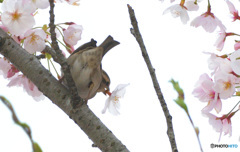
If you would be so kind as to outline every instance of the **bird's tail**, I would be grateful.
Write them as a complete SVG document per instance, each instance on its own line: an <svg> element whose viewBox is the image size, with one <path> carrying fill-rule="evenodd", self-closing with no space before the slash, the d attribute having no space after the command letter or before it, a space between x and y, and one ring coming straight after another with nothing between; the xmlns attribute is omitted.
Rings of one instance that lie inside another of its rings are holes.
<svg viewBox="0 0 240 152"><path fill-rule="evenodd" d="M112 36L109 35L102 43L99 47L102 47L104 49L103 54L103 56L111 49L117 45L120 44L119 42L114 40Z"/></svg>

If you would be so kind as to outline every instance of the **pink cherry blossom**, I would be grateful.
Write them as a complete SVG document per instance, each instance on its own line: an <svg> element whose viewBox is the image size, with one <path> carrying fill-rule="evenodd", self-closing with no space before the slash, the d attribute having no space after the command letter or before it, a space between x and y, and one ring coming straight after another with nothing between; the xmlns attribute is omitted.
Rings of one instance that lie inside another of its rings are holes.
<svg viewBox="0 0 240 152"><path fill-rule="evenodd" d="M240 41L237 41L234 46L234 49L235 51L240 49Z"/></svg>
<svg viewBox="0 0 240 152"><path fill-rule="evenodd" d="M48 8L49 4L49 0L29 0L32 4L32 6L37 8L44 9Z"/></svg>
<svg viewBox="0 0 240 152"><path fill-rule="evenodd" d="M24 47L28 52L32 54L36 52L41 52L45 47L45 40L47 36L45 32L41 29L33 29L35 30L30 30L25 33L26 40L25 38L24 43Z"/></svg>
<svg viewBox="0 0 240 152"><path fill-rule="evenodd" d="M221 30L225 31L226 29L224 25L222 23L214 14L209 11L211 10L208 10L208 11L200 16L199 16L192 21L190 25L196 27L202 26L204 30L211 33L211 32L215 31L215 30L218 26L220 29Z"/></svg>
<svg viewBox="0 0 240 152"><path fill-rule="evenodd" d="M108 99L106 100L104 109L102 111L103 115L105 113L107 109L108 109L111 114L115 115L119 115L120 113L119 111L120 107L120 103L119 99L124 97L126 91L126 87L130 84L119 84L115 89L110 95Z"/></svg>
<svg viewBox="0 0 240 152"><path fill-rule="evenodd" d="M232 129L231 120L226 118L225 117L222 121L223 127L222 131L224 132L224 135L229 134L229 136L232 136Z"/></svg>
<svg viewBox="0 0 240 152"><path fill-rule="evenodd" d="M3 25L0 25L0 28L7 33L8 32L8 28Z"/></svg>
<svg viewBox="0 0 240 152"><path fill-rule="evenodd" d="M198 98L201 102L206 102L208 103L206 107L205 107L201 110L206 113L212 111L210 110L214 109L219 113L221 111L222 105L221 100L219 98L217 93L213 90L214 83L210 77L206 74L202 74L199 79L195 86L195 89L193 91L193 95Z"/></svg>
<svg viewBox="0 0 240 152"><path fill-rule="evenodd" d="M214 45L218 48L216 49L220 51L223 49L227 34L225 31L220 31L219 34L219 36L217 40Z"/></svg>
<svg viewBox="0 0 240 152"><path fill-rule="evenodd" d="M12 37L19 45L21 43L24 38L24 35L22 34L18 36L14 35L12 35Z"/></svg>
<svg viewBox="0 0 240 152"><path fill-rule="evenodd" d="M208 68L214 72L211 73L212 75L219 71L222 71L226 73L230 73L232 72L231 63L228 59L224 58L213 53L207 53L205 54L209 54L211 55L209 59L208 60Z"/></svg>
<svg viewBox="0 0 240 152"><path fill-rule="evenodd" d="M5 59L0 57L0 75L3 75L4 78L7 78L8 74L8 72L11 68L11 65L9 61Z"/></svg>
<svg viewBox="0 0 240 152"><path fill-rule="evenodd" d="M215 83L213 87L214 90L218 93L219 93L219 97L222 99L226 99L231 97L235 92L235 84L237 80L236 76L235 76L232 74L225 73L221 71L217 72L214 76L214 79Z"/></svg>
<svg viewBox="0 0 240 152"><path fill-rule="evenodd" d="M213 127L215 131L220 132L222 131L222 123L220 119L216 119L219 118L214 115L210 113L202 113L203 115L204 116L209 118L209 124L213 126L211 127Z"/></svg>
<svg viewBox="0 0 240 152"><path fill-rule="evenodd" d="M11 69L9 70L7 74L7 78L11 78L12 77L17 73L20 71L16 68L16 67L11 64Z"/></svg>
<svg viewBox="0 0 240 152"><path fill-rule="evenodd" d="M225 0L228 6L230 12L233 16L233 21L236 21L238 19L239 21L240 17L238 13L238 9L237 11L234 6L229 0Z"/></svg>
<svg viewBox="0 0 240 152"><path fill-rule="evenodd" d="M35 21L34 18L31 13L32 13L32 9L33 8L29 7L28 3L23 5L23 4L22 0L4 0L2 7L2 15L1 17L3 25L8 28L9 32L14 35L20 35L24 33L35 25Z"/></svg>
<svg viewBox="0 0 240 152"><path fill-rule="evenodd" d="M28 93L28 95L29 95L33 97L36 101L39 101L44 99L44 96L38 89L26 76L22 75L16 75L18 76L14 76L10 81L7 86L11 87L14 86L20 86L24 88L22 89Z"/></svg>
<svg viewBox="0 0 240 152"><path fill-rule="evenodd" d="M240 59L239 61L240 55L240 49L232 53L229 57L231 61L231 66L233 71L238 75L240 75Z"/></svg>
<svg viewBox="0 0 240 152"><path fill-rule="evenodd" d="M67 29L63 31L64 36L64 40L68 45L73 46L77 44L77 43L81 38L81 36L83 28L81 25L73 24L71 25L69 25L69 27Z"/></svg>
<svg viewBox="0 0 240 152"><path fill-rule="evenodd" d="M163 13L164 14L165 14L170 12L174 18L179 17L180 17L181 20L183 24L185 24L189 21L189 17L187 12L187 8L184 6L179 5L181 4L177 4L173 5L166 9Z"/></svg>
<svg viewBox="0 0 240 152"><path fill-rule="evenodd" d="M225 136L226 135L229 134L229 136L232 136L232 130L231 117L236 113L234 112L232 113L231 114L227 116L228 115L224 115L221 117L217 117L214 115L210 113L203 113L203 115L209 118L209 122L215 130L216 131L220 133L219 140L220 141L222 133L223 131Z"/></svg>
<svg viewBox="0 0 240 152"><path fill-rule="evenodd" d="M230 32L231 33L226 33L226 32L222 30L219 32L219 36L216 42L215 41L215 46L216 46L218 51L221 51L223 49L225 41L227 36L232 36L237 34Z"/></svg>
<svg viewBox="0 0 240 152"><path fill-rule="evenodd" d="M199 8L198 4L194 2L196 1L194 0L190 0L186 2L185 1L185 5L188 11L197 11Z"/></svg>

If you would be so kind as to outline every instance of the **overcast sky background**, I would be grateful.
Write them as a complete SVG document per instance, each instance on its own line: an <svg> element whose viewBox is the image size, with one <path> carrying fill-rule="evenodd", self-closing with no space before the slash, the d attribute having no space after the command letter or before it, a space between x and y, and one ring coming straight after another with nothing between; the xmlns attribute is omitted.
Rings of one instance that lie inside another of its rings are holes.
<svg viewBox="0 0 240 152"><path fill-rule="evenodd" d="M107 111L105 115L101 113L105 103L106 98L103 94L99 94L88 102L90 108L103 122L127 147L132 152L147 152L171 151L169 140L166 133L167 129L165 117L153 87L151 79L145 63L142 57L140 49L135 39L130 32L131 26L127 6L129 4L133 7L137 18L141 33L156 73L160 86L173 119L173 124L177 145L180 152L196 152L200 151L197 139L194 131L184 111L172 101L178 96L169 82L172 77L179 82L185 93L185 101L188 107L194 123L200 130L200 138L204 151L210 152L219 151L236 151L236 149L210 149L210 143L218 144L219 133L215 132L208 122L208 118L202 117L201 110L206 104L193 97L192 93L194 86L200 75L206 72L210 74L207 64L208 55L202 53L205 52L213 52L221 54L228 53L233 51L234 38L228 38L223 51L218 53L213 45L217 37L217 30L213 33L207 33L201 28L194 28L189 26L190 22L187 25L183 25L179 18L173 19L170 14L162 15L163 11L172 4L168 2L161 3L157 0L139 0L135 2L128 0L81 0L78 7L65 4L56 4L55 11L56 19L55 23L60 23L72 21L83 26L82 39L77 46L89 41L92 37L100 44L109 34L121 43L105 55L103 61L103 69L107 72L111 79L111 86L112 91L118 84L130 83L124 98L121 102L121 115L117 116L113 116ZM1 77L0 80L0 94L10 100L21 122L25 122L31 127L33 138L41 147L44 152L80 152L100 152L99 148L91 148L92 143L81 129L61 110L46 98L44 101L37 102L17 87L11 88L5 87L9 82ZM25 132L12 121L10 112L2 102L0 102L0 151L5 152L31 152L32 150L30 142ZM212 12L223 21L223 23L227 28L227 32L238 32L239 21L232 22L227 6L223 0L216 3L212 2ZM237 144L240 146L239 138L240 134L239 112L232 119L232 137L222 136L220 144ZM49 9L40 10L36 18L36 26L40 26L49 22L49 17L48 13ZM237 97L223 102L223 108L221 114L225 114L229 112L239 99ZM200 3L200 10L196 12L190 12L190 21L206 11L207 4L207 0ZM234 3L239 6L239 2Z"/></svg>

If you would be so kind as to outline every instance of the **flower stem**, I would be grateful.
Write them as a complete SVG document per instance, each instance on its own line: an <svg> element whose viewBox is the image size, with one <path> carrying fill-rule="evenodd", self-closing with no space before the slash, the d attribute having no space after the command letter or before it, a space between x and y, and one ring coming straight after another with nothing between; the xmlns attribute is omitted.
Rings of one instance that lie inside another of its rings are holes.
<svg viewBox="0 0 240 152"><path fill-rule="evenodd" d="M210 13L211 11L211 9L210 0L208 0L208 8L207 12Z"/></svg>
<svg viewBox="0 0 240 152"><path fill-rule="evenodd" d="M180 5L180 6L184 6L185 0L181 0Z"/></svg>
<svg viewBox="0 0 240 152"><path fill-rule="evenodd" d="M50 60L49 60L56 73L58 78L60 77L60 76L57 71L52 61Z"/></svg>
<svg viewBox="0 0 240 152"><path fill-rule="evenodd" d="M240 102L240 100L232 109L227 115L228 117L236 107ZM238 111L238 110L237 109L237 111Z"/></svg>

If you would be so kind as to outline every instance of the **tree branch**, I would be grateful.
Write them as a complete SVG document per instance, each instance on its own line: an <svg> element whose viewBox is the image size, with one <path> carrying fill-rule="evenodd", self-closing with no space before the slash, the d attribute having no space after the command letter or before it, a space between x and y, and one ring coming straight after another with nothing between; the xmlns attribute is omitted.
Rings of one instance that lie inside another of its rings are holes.
<svg viewBox="0 0 240 152"><path fill-rule="evenodd" d="M82 129L88 136L98 148L105 152L109 151L120 152L129 152L125 145L122 144L120 140L117 139L114 135L100 120L88 107L85 103L74 111L70 103L71 99L71 92L67 89L60 83L52 75L39 61L34 55L30 54L25 50L17 43L6 33L0 28L0 53L4 56L19 70L35 84L42 93L46 96L55 104L61 109Z"/></svg>
<svg viewBox="0 0 240 152"><path fill-rule="evenodd" d="M77 106L81 105L84 103L83 101L78 94L76 85L75 84L71 75L70 69L68 63L67 65L66 59L63 55L62 52L59 47L57 42L55 30L54 17L54 0L49 0L50 6L50 12L49 10L50 17L50 21L49 25L50 29L52 43L52 47L53 47L56 53L56 56L61 66L62 70L64 74L64 78L66 79L67 83L67 84L72 95L71 98L71 103L74 109L78 107Z"/></svg>
<svg viewBox="0 0 240 152"><path fill-rule="evenodd" d="M152 65L145 46L143 40L143 39L139 30L137 21L135 15L134 11L130 5L128 5L128 9L132 26L134 27L130 29L130 30L133 35L136 39L141 49L142 53L142 55L146 63L150 74L152 79L155 90L161 105L166 119L168 128L167 133L168 136L171 144L172 150L174 152L178 152L174 134L172 122L172 117L170 114L165 101L159 85L155 72L155 70Z"/></svg>

